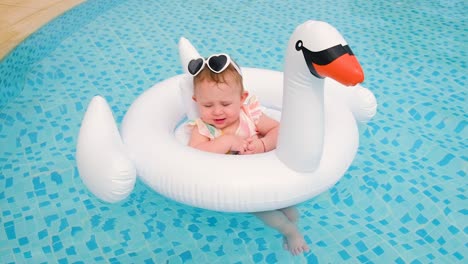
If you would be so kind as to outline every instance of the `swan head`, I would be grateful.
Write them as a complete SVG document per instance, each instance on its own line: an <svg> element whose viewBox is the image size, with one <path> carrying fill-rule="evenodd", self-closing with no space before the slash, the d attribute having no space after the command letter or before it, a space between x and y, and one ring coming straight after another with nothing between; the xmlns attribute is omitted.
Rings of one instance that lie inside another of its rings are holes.
<svg viewBox="0 0 468 264"><path fill-rule="evenodd" d="M297 27L290 40L289 48L289 52L297 61L293 62L307 66L307 70L314 76L318 78L322 78L329 77L347 86L353 86L364 81L364 75L361 66L343 37L333 26L325 22L310 20Z"/></svg>

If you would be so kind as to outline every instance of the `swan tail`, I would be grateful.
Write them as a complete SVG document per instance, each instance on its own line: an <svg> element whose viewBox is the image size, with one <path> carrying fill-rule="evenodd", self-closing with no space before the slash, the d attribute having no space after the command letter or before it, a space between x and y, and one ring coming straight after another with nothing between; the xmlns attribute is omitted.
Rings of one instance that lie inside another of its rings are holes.
<svg viewBox="0 0 468 264"><path fill-rule="evenodd" d="M77 141L76 158L78 170L82 181L93 194L102 200L111 203L120 201L126 198L134 188L136 177L136 170L134 164L129 158L126 152L111 110L108 104L104 98L100 96L95 96L91 101L87 109L82 122Z"/></svg>

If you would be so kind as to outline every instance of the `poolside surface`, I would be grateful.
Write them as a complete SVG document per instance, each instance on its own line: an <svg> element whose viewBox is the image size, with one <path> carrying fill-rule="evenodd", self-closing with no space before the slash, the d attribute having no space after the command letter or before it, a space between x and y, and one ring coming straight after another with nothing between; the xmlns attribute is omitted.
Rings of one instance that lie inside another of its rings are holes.
<svg viewBox="0 0 468 264"><path fill-rule="evenodd" d="M0 60L32 33L48 22L69 9L85 1L86 0L42 0L38 1L30 0L0 0Z"/></svg>

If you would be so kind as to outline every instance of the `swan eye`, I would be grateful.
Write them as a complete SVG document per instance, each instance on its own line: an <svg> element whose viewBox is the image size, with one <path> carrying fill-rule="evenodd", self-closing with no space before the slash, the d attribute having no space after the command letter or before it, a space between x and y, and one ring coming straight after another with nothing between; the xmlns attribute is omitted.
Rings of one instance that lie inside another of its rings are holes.
<svg viewBox="0 0 468 264"><path fill-rule="evenodd" d="M303 43L300 39L298 42L297 40L295 47L297 51L300 51L301 50L303 46Z"/></svg>

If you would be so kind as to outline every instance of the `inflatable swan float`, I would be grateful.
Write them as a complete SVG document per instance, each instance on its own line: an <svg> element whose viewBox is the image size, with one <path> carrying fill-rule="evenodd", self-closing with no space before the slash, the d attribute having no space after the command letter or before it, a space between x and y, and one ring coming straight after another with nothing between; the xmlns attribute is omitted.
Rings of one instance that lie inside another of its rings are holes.
<svg viewBox="0 0 468 264"><path fill-rule="evenodd" d="M254 68L242 68L245 88L255 95L281 122L277 149L267 153L251 155L224 155L204 152L186 146L187 137L183 131L183 121L196 115L191 97L191 76L184 74L176 76L157 84L138 97L125 115L119 132L108 103L99 95L92 99L85 114L78 137L76 158L80 177L91 192L104 201L116 202L126 198L133 189L137 175L146 184L157 192L176 201L193 206L217 211L236 212L251 212L278 209L303 202L330 188L342 177L353 160L357 151L359 138L357 122L366 122L375 115L377 106L375 98L369 90L357 84L363 81L363 74L360 66L341 34L328 23L317 21L307 21L294 31L288 44L284 73ZM198 51L183 37L179 44L182 65L186 68L190 59L199 57Z"/></svg>

